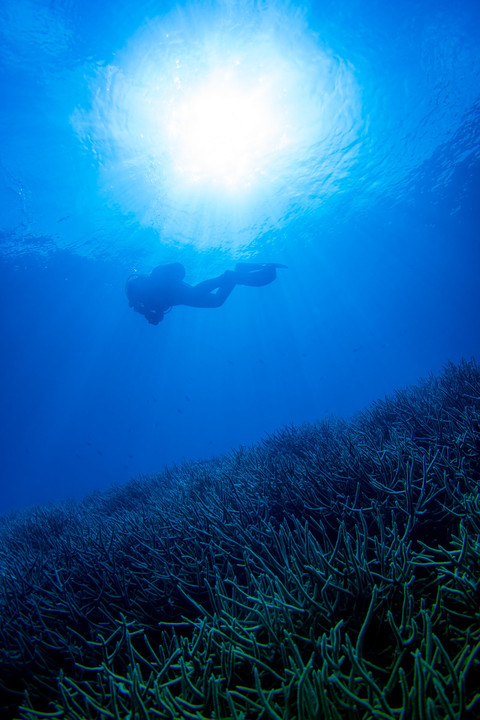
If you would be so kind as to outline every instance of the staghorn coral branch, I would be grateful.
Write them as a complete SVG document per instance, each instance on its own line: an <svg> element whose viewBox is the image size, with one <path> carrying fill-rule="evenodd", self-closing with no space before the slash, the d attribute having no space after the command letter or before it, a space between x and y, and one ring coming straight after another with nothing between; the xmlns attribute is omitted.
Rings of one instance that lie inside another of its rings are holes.
<svg viewBox="0 0 480 720"><path fill-rule="evenodd" d="M0 522L0 689L12 718L68 717L74 720L93 718L248 720L263 717L305 720L365 720L369 717L410 720L474 717L478 707L480 676L480 371L474 362L447 367L444 374L378 403L350 422L330 421L277 432L259 445L204 463L192 463L66 507L40 509ZM26 696L18 711L19 696Z"/></svg>

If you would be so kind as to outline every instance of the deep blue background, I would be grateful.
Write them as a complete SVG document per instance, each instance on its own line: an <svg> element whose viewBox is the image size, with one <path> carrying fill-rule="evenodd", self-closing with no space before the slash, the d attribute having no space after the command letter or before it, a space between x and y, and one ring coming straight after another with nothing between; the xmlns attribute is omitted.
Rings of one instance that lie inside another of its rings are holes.
<svg viewBox="0 0 480 720"><path fill-rule="evenodd" d="M313 5L308 12L312 28L356 69L369 122L363 152L347 185L324 209L294 213L242 256L287 263L275 283L265 288L237 288L224 306L216 311L177 308L156 328L128 308L122 287L139 256L145 270L160 258L182 260L193 282L232 266L236 258L228 252L168 248L163 254L132 243L119 253L99 239L121 233L135 237L158 237L94 195L98 168L72 131L69 119L74 108L87 102L87 90L81 80L84 63L107 63L148 15L158 15L167 9L156 3L89 3L82 0L59 4L55 11L68 27L64 48L35 40L47 3L26 2L4 4L1 67L2 108L0 301L1 511L68 496L78 496L185 459L204 458L257 440L285 424L357 412L370 402L442 368L447 361L480 356L479 143L479 61L474 65L467 50L479 46L480 22L475 2L454 10L449 5L406 3L396 9L375 2ZM432 101L411 127L409 123L430 91ZM62 84L67 73L79 83Z"/></svg>

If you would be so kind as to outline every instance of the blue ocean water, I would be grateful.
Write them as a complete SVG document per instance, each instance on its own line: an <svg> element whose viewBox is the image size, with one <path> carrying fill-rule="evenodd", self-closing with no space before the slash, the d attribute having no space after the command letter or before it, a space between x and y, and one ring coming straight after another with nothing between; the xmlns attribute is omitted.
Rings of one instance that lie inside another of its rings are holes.
<svg viewBox="0 0 480 720"><path fill-rule="evenodd" d="M206 458L255 441L282 426L337 415L351 415L375 399L440 370L447 361L480 356L479 195L480 6L475 2L404 2L395 7L375 0L297 4L285 2L209 2L191 3L4 0L0 7L1 148L0 163L1 373L1 513L36 503L83 495L187 459ZM219 310L176 308L155 328L128 307L123 286L132 269L147 272L160 263L181 261L187 269L187 280L197 282L232 267L238 261L276 261L289 265L272 285L260 288L238 287Z"/></svg>

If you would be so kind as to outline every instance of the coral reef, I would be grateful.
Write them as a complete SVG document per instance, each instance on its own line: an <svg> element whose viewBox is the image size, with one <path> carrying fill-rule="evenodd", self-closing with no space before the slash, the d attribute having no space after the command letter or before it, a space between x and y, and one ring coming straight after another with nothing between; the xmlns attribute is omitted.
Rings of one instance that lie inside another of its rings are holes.
<svg viewBox="0 0 480 720"><path fill-rule="evenodd" d="M212 461L185 465L74 504L37 509L0 520L0 688L3 717L138 720L156 718L306 720L322 719L448 720L480 717L480 371L474 361L446 366L443 374L377 403L351 421L332 421L284 429L258 445Z"/></svg>

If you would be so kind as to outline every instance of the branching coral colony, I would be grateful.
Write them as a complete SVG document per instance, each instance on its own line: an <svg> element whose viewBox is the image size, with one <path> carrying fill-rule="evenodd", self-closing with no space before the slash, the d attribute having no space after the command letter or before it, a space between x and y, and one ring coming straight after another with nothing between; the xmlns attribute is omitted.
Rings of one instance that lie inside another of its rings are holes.
<svg viewBox="0 0 480 720"><path fill-rule="evenodd" d="M186 465L76 504L30 512L3 519L1 529L1 590L0 679L4 717L33 718L188 718L298 720L479 718L480 710L480 371L474 361L448 366L442 375L376 404L351 422L322 422L317 425L285 429L259 445L210 462Z"/></svg>

